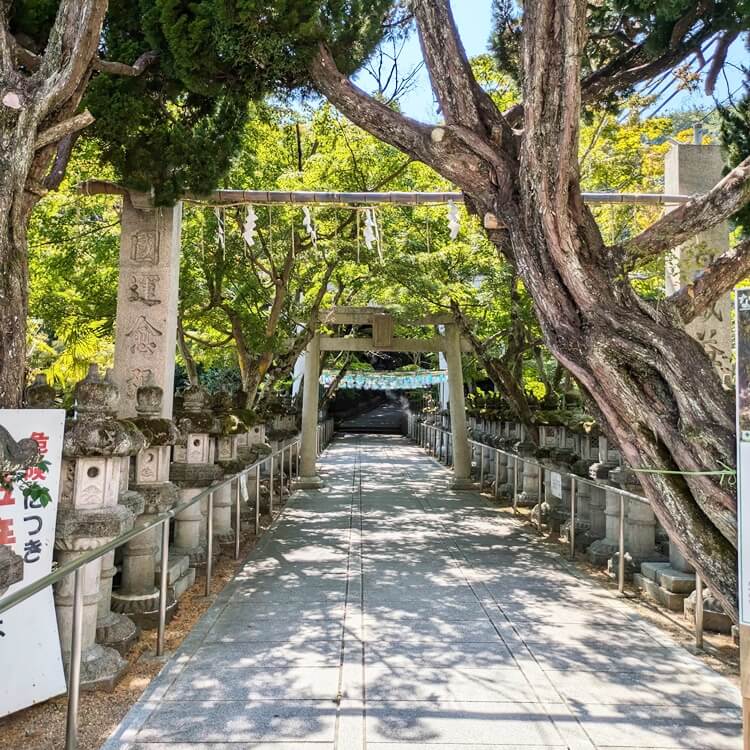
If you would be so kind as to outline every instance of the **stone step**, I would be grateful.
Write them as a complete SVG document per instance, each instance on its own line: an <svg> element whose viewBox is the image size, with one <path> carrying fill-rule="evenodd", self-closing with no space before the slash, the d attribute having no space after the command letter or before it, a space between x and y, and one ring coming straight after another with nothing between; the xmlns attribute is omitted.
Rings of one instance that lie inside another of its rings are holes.
<svg viewBox="0 0 750 750"><path fill-rule="evenodd" d="M656 582L639 573L633 574L633 583L636 588L658 603L672 611L679 612L683 611L684 602L688 595L685 593L679 593L671 592L663 588Z"/></svg>
<svg viewBox="0 0 750 750"><path fill-rule="evenodd" d="M641 564L640 574L670 592L687 595L691 593L695 588L695 574L683 572L675 569L667 562L646 562Z"/></svg>
<svg viewBox="0 0 750 750"><path fill-rule="evenodd" d="M696 587L694 573L688 573L676 570L670 566L658 572L658 581L661 587L673 593L690 594Z"/></svg>
<svg viewBox="0 0 750 750"><path fill-rule="evenodd" d="M168 570L168 584L170 587L174 586L175 582L185 575L189 568L189 557L185 555L181 555L170 553L168 560L169 565ZM159 561L157 561L155 581L155 585L159 586L160 580L160 566Z"/></svg>
<svg viewBox="0 0 750 750"><path fill-rule="evenodd" d="M643 562L640 571L641 575L656 583L658 583L659 572L670 567L669 562Z"/></svg>
<svg viewBox="0 0 750 750"><path fill-rule="evenodd" d="M188 589L194 584L196 576L196 569L188 567L187 571L170 586L170 591L175 600L179 600Z"/></svg>

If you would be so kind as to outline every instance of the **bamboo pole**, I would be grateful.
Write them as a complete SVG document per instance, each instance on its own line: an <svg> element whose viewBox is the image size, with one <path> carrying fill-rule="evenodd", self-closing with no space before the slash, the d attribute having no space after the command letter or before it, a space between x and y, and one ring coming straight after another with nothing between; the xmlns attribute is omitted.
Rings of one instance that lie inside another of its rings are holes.
<svg viewBox="0 0 750 750"><path fill-rule="evenodd" d="M341 192L319 191L273 191L222 189L203 196L192 193L183 195L183 200L211 205L266 204L294 204L305 205L316 204L363 205L385 204L396 205L443 205L450 202L463 203L464 197L462 192ZM683 204L692 196L648 193L583 192L584 202L595 204ZM75 189L79 194L86 195L130 193L127 189L113 182L102 180L90 180L78 184Z"/></svg>

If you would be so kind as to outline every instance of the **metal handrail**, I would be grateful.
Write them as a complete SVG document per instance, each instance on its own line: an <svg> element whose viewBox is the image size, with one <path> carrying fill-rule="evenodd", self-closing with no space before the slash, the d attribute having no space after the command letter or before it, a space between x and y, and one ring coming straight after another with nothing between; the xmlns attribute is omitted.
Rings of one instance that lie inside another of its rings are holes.
<svg viewBox="0 0 750 750"><path fill-rule="evenodd" d="M522 457L517 454L468 438L469 445L480 447L480 473L479 490L483 489L484 469L484 450L493 451L513 460L513 511L517 512L518 488L518 463L531 463L540 469L538 481L539 495L539 503L543 502L543 470L553 471L571 480L570 530L569 539L571 560L575 554L575 524L577 484L582 483L606 492L613 492L619 495L618 554L618 593L624 596L625 568L625 511L624 502L626 497L643 503L650 504L647 498L611 485L598 482L592 479L568 472L554 470L550 467L534 459ZM441 434L440 447L444 441L442 435L452 436L452 431L431 423L419 421L415 414L410 414L408 431L410 438L430 452L434 434ZM695 642L697 648L703 648L703 582L696 572L696 604L694 624ZM494 495L497 500L499 479L499 462L495 460L495 484ZM540 511L537 530L542 534L542 515Z"/></svg>
<svg viewBox="0 0 750 750"><path fill-rule="evenodd" d="M144 525L130 530L58 567L48 575L0 599L0 613L8 610L73 573L74 581L71 645L67 691L68 697L65 750L74 750L77 746L83 618L83 570L86 566L133 539L162 525L159 596L159 613L157 633L156 656L162 656L164 652L168 581L169 521L203 499L208 498L207 523L206 597L210 594L213 565L213 498L217 490L236 482L235 507L235 560L240 558L241 508L241 479L254 472L256 484L255 505L255 534L259 532L260 486L261 468L270 462L269 481L269 513L273 514L274 457L280 458L280 499L283 492L284 456L289 453L288 487L295 475L299 478L301 435L241 470L207 487L192 497L167 511L157 514ZM319 454L333 436L333 419L317 425L316 438ZM293 448L297 459L293 460Z"/></svg>

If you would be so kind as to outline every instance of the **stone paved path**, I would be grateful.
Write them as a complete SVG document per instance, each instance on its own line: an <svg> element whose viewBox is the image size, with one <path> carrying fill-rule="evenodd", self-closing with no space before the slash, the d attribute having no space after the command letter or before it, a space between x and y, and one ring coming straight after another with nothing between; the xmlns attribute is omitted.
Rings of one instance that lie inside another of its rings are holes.
<svg viewBox="0 0 750 750"><path fill-rule="evenodd" d="M608 593L576 577L559 557L542 548L527 530L474 494L449 492L449 473L400 436L355 436L334 441L322 460L325 489L296 494L239 576L230 584L107 743L106 750L528 750L555 748L681 748L715 750L741 747L737 690Z"/></svg>

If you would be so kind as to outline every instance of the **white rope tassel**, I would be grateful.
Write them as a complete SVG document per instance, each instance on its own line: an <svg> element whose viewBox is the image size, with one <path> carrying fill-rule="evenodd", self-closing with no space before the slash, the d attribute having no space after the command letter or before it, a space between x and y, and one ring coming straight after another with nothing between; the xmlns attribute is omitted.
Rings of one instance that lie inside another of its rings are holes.
<svg viewBox="0 0 750 750"><path fill-rule="evenodd" d="M311 210L308 206L302 206L303 218L303 225L312 242L314 248L317 244L317 231L314 225Z"/></svg>
<svg viewBox="0 0 750 750"><path fill-rule="evenodd" d="M255 243L255 238L257 218L253 205L251 203L247 208L245 221L243 228L243 237L247 245L251 248Z"/></svg>
<svg viewBox="0 0 750 750"><path fill-rule="evenodd" d="M224 220L223 209L214 208L214 212L217 219L217 227L218 243L222 250L224 250L226 245L225 238L225 224Z"/></svg>
<svg viewBox="0 0 750 750"><path fill-rule="evenodd" d="M454 241L457 237L460 229L460 224L458 208L453 201L449 201L447 210L448 218L448 225L450 232L450 239Z"/></svg>
<svg viewBox="0 0 750 750"><path fill-rule="evenodd" d="M368 250L371 250L377 239L377 226L374 215L374 210L368 207L365 211L365 224L363 234L363 239Z"/></svg>

